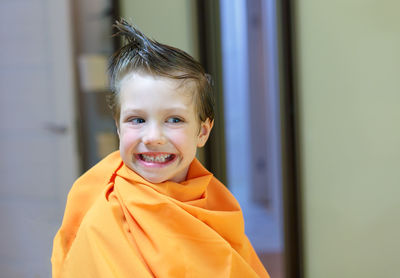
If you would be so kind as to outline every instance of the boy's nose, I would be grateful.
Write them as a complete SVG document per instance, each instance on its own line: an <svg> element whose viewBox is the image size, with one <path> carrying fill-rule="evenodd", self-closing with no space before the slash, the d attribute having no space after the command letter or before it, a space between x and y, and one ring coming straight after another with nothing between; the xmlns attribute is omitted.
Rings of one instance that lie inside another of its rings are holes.
<svg viewBox="0 0 400 278"><path fill-rule="evenodd" d="M150 124L146 130L144 131L143 142L144 144L149 145L160 145L165 144L166 140L166 139L162 131L162 128L155 124Z"/></svg>

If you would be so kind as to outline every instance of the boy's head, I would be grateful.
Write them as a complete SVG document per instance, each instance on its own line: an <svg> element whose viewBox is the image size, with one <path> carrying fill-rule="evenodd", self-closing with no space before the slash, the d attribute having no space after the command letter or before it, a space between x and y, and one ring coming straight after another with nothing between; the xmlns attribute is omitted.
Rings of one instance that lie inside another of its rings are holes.
<svg viewBox="0 0 400 278"><path fill-rule="evenodd" d="M190 165L195 156L197 148L204 146L212 129L214 116L212 92L208 77L198 62L181 50L152 41L130 25L125 20L116 24L120 34L129 42L124 46L113 56L110 68L113 94L109 101L117 126L120 139L120 152L122 159L126 165L147 180L154 183L160 183L168 180L178 182L185 180Z"/></svg>
<svg viewBox="0 0 400 278"><path fill-rule="evenodd" d="M205 72L200 63L195 60L188 54L181 50L158 42L150 39L123 19L114 25L118 30L117 34L127 43L117 51L112 57L109 69L111 77L110 79L112 94L108 100L115 120L118 121L120 114L119 95L121 87L121 81L128 75L132 73L140 73L169 78L178 80L183 84L189 82L193 82L193 97L200 122L209 119L212 123L214 119L214 101L211 84L211 77Z"/></svg>

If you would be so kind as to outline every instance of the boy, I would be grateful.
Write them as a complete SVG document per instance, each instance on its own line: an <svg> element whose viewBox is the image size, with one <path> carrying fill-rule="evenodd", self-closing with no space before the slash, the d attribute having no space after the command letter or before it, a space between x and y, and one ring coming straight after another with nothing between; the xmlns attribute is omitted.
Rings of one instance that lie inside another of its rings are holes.
<svg viewBox="0 0 400 278"><path fill-rule="evenodd" d="M244 233L243 217L238 203L225 187L195 159L196 149L205 145L212 128L214 116L212 92L209 81L200 64L183 51L151 40L123 20L116 23L116 27L128 43L113 56L110 68L113 96L109 99L120 140L119 152L113 153L101 161L76 181L69 194L63 223L54 240L52 261L53 267L53 277L255 277L269 277Z"/></svg>

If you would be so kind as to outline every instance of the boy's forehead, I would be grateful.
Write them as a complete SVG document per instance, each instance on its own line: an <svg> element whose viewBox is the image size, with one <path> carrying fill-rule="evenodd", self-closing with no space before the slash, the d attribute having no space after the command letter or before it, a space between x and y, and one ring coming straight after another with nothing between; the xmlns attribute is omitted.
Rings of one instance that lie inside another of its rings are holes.
<svg viewBox="0 0 400 278"><path fill-rule="evenodd" d="M176 96L183 97L187 99L187 105L192 104L195 96L197 87L195 81L190 79L178 79L146 73L140 72L133 72L126 75L120 82L120 93L124 93L123 95L128 96L125 94L134 93L144 93L150 89L158 90L160 94L164 92L169 92L175 94Z"/></svg>
<svg viewBox="0 0 400 278"><path fill-rule="evenodd" d="M179 88L184 87L188 90L194 90L196 86L196 82L194 80L187 78L174 78L162 75L152 74L154 73L148 73L144 71L131 71L124 75L120 82L123 86L124 83L143 82L145 81L150 82L164 82L170 86ZM182 72L172 72L170 76L181 76L185 74Z"/></svg>
<svg viewBox="0 0 400 278"><path fill-rule="evenodd" d="M146 105L161 108L164 110L196 110L194 98L195 92L195 82L187 80L186 82L182 80L159 76L155 76L148 74L144 74L132 73L121 81L121 85L119 99L122 110L139 110Z"/></svg>

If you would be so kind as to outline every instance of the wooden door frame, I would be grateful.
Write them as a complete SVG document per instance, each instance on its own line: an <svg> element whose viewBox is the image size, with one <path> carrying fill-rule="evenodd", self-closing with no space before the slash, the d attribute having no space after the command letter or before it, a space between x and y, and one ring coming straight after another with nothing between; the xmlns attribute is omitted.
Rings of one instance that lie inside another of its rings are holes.
<svg viewBox="0 0 400 278"><path fill-rule="evenodd" d="M286 275L288 277L300 278L304 277L303 258L303 239L301 193L299 164L300 150L299 146L298 113L297 109L298 103L296 80L295 72L296 64L296 59L295 54L296 46L294 22L294 12L295 6L292 0L277 1L278 6L279 30L280 51L281 98L282 151L283 193L285 233Z"/></svg>
<svg viewBox="0 0 400 278"><path fill-rule="evenodd" d="M205 147L205 162L206 166L222 183L226 184L227 179L226 174L226 161L225 140L223 90L221 40L220 21L220 6L219 1L211 0L197 0L197 12L199 40L199 51L200 61L206 71L212 75L215 98L215 115L214 126L209 139Z"/></svg>

